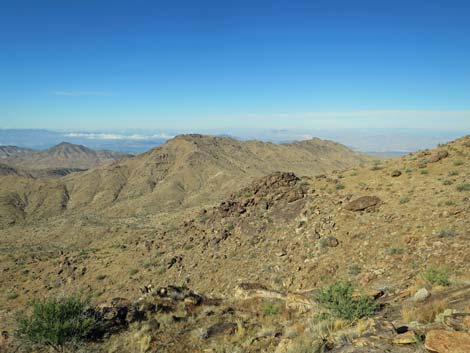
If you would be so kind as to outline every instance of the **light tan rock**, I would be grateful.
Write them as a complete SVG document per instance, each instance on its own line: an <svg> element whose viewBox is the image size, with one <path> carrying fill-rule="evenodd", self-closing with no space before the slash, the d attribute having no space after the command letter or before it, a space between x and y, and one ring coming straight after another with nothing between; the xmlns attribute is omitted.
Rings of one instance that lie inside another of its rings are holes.
<svg viewBox="0 0 470 353"><path fill-rule="evenodd" d="M431 330L426 336L425 344L425 348L431 352L436 353L470 353L470 334L463 332L457 332L442 330Z"/></svg>
<svg viewBox="0 0 470 353"><path fill-rule="evenodd" d="M397 335L393 340L393 344L401 345L402 344L412 344L416 343L416 335L413 331L409 331L402 334Z"/></svg>

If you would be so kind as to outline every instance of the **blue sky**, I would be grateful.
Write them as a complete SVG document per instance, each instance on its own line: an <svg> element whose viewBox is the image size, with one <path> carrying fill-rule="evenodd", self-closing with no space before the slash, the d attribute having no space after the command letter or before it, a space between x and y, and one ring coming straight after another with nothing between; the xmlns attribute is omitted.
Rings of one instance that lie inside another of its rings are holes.
<svg viewBox="0 0 470 353"><path fill-rule="evenodd" d="M243 1L139 1L73 0L67 1L3 0L0 13L0 128L30 128L108 130L129 128L191 130L216 128L227 131L238 128L274 129L353 128L415 128L459 130L467 134L470 130L470 1L376 1L347 0L303 1Z"/></svg>

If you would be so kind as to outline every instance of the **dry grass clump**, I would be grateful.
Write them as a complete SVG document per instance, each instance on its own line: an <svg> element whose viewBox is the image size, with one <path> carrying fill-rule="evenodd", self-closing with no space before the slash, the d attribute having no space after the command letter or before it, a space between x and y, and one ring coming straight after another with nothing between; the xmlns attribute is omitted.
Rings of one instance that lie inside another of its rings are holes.
<svg viewBox="0 0 470 353"><path fill-rule="evenodd" d="M449 303L445 298L440 300L435 300L420 304L415 303L411 304L406 304L403 306L401 311L402 317L405 322L409 322L416 321L422 323L429 323L434 322L437 315L441 313L449 307Z"/></svg>

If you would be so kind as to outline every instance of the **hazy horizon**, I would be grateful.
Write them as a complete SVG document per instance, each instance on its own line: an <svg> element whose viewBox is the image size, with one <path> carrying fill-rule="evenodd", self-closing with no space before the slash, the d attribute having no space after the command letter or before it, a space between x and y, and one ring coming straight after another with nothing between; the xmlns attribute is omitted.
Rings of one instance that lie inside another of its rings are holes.
<svg viewBox="0 0 470 353"><path fill-rule="evenodd" d="M137 153L144 152L161 144L177 135L189 133L196 133L221 136L227 136L241 140L258 140L277 143L282 143L305 140L316 137L341 143L357 151L372 153L384 153L403 154L426 148L431 148L459 137L465 136L459 131L441 131L417 129L325 129L305 130L273 129L269 130L255 129L234 129L227 131L214 129L210 130L143 130L139 129L109 130L62 130L34 129L0 129L0 146L7 145L37 149L45 149L62 142L66 142L83 145L95 149L107 149L126 152Z"/></svg>

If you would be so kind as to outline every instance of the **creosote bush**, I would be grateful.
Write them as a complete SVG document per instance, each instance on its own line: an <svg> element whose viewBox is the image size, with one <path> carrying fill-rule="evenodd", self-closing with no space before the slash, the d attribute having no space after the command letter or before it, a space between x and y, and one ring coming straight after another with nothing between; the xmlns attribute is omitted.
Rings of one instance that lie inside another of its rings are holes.
<svg viewBox="0 0 470 353"><path fill-rule="evenodd" d="M16 334L19 339L30 346L50 347L57 352L64 352L68 346L84 341L95 325L95 318L85 314L89 304L89 300L83 298L77 294L73 295L55 298L37 299L33 300L29 304L31 310L30 314L19 313L17 320L17 329Z"/></svg>
<svg viewBox="0 0 470 353"><path fill-rule="evenodd" d="M422 276L424 280L428 282L429 284L433 285L435 284L443 286L449 286L450 284L449 278L448 269L443 267L439 268L440 267L431 267L429 268L423 272Z"/></svg>
<svg viewBox="0 0 470 353"><path fill-rule="evenodd" d="M322 290L318 296L318 300L325 308L329 310L331 315L335 317L350 321L353 321L373 314L378 310L379 306L371 296L353 296L354 289L351 283L347 281L339 281Z"/></svg>

